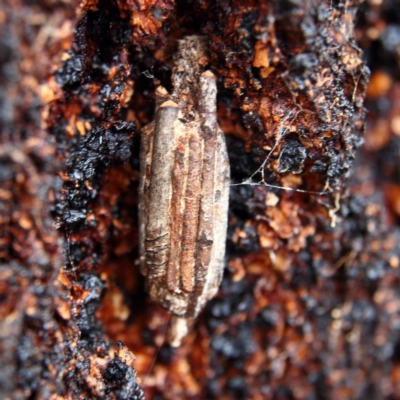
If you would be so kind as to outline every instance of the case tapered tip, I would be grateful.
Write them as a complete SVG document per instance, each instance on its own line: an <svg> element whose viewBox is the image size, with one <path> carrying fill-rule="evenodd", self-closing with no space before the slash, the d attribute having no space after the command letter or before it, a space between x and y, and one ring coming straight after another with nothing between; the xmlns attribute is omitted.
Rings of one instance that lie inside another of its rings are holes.
<svg viewBox="0 0 400 400"><path fill-rule="evenodd" d="M173 315L172 315L169 328L168 334L168 338L169 344L173 347L179 347L181 344L182 339L187 335L188 331L188 320L185 318Z"/></svg>

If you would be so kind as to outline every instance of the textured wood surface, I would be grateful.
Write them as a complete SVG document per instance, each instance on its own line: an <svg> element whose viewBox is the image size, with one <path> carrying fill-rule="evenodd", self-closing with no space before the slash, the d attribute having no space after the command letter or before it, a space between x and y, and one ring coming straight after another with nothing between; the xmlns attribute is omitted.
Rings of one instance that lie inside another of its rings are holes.
<svg viewBox="0 0 400 400"><path fill-rule="evenodd" d="M1 357L0 398L37 398L143 398L138 379L148 398L179 399L392 399L400 397L399 316L399 198L400 104L398 35L400 23L399 0L369 1L255 1L224 0L166 1L51 1L29 2L1 0L0 73L0 227ZM227 139L232 181L224 276L219 291L200 314L177 350L163 344L151 369L158 348L164 342L169 313L149 300L139 269L139 146L144 127L153 120L155 104L161 105L175 86L172 73L178 40L191 35L206 36L208 68L217 78L217 119Z"/></svg>

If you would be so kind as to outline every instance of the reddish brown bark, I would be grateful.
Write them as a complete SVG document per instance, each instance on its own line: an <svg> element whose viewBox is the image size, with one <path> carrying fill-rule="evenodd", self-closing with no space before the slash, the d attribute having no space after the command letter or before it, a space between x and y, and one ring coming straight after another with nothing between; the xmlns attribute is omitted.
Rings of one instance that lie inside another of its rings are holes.
<svg viewBox="0 0 400 400"><path fill-rule="evenodd" d="M175 40L191 34L203 34L208 40L212 69L218 79L218 120L227 138L234 184L247 180L263 165L253 180L262 184L232 186L226 273L218 297L211 301L179 349L174 351L164 345L148 378L142 382L148 398L221 399L396 398L400 396L399 317L399 165L400 133L399 45L396 39L400 24L398 1L366 2L357 17L358 1L323 1L125 1L47 2L1 1L0 63L1 67L0 207L1 356L4 364L0 386L1 398L143 398L133 370L145 377L163 336L168 315L147 300L137 264L138 138L142 127L151 120L154 106L153 89L160 83L169 89ZM364 53L373 75L367 92L368 72L354 36L367 53ZM303 190L309 193L274 189L264 183ZM364 135L364 105L369 111ZM365 146L358 150L364 136Z"/></svg>

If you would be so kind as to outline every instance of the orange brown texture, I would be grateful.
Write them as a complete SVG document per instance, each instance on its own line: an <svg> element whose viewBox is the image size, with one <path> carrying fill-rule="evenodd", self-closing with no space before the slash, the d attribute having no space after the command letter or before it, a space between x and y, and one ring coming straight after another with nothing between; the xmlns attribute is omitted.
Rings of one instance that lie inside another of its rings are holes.
<svg viewBox="0 0 400 400"><path fill-rule="evenodd" d="M51 212L56 210L62 184L64 154L56 147L54 138L46 128L61 124L67 137L76 131L84 136L89 125L76 117L76 111L82 105L77 101L71 101L68 105L62 104L64 92L56 82L54 72L71 59L69 52L73 41L78 2L42 2L33 6L31 2L15 1L1 1L0 14L1 21L0 48L1 87L0 92L1 113L0 160L0 298L0 356L3 363L0 385L0 399L19 399L36 398L40 399L115 398L143 398L142 390L137 386L132 354L123 345L110 342L94 316L105 284L94 274L78 274L66 268L66 244L63 234L55 229ZM50 104L58 104L62 112L56 114Z"/></svg>
<svg viewBox="0 0 400 400"><path fill-rule="evenodd" d="M347 2L345 6L330 8L330 2L297 1L271 2L261 2L255 1L238 4L221 1L213 4L201 1L207 21L204 25L204 31L210 34L211 43L210 52L215 61L215 69L225 89L234 92L242 112L244 124L253 131L252 144L264 150L264 159L272 149L267 167L276 174L301 174L301 181L309 190L340 189L345 173L350 169L363 127L363 99L369 74L361 58L361 52L355 44L351 29L352 20L357 8L357 2ZM228 11L235 6L235 12Z"/></svg>
<svg viewBox="0 0 400 400"><path fill-rule="evenodd" d="M135 43L148 44L148 42L155 38L168 18L176 2L172 0L141 0L133 2L124 0L118 0L119 8L128 12L131 17L131 22L133 29L133 35Z"/></svg>
<svg viewBox="0 0 400 400"><path fill-rule="evenodd" d="M205 33L209 40L212 71L219 77L219 124L228 136L233 182L245 181L264 165L262 172L254 176L254 181L326 193L322 195L278 190L263 184L256 186L244 185L231 188L230 222L228 246L229 271L225 276L219 297L209 302L201 322L197 324L180 349L174 352L166 347L146 384L150 396L158 394L166 398L270 399L283 398L389 398L397 393L397 322L396 291L392 290L385 300L377 302L375 294L389 285L397 286L399 276L398 228L384 205L383 188L374 179L379 164L360 157L355 170L353 163L364 132L364 100L369 74L355 41L353 27L359 2L273 1L269 2L199 1L192 6L178 1L176 14L180 19L179 34ZM183 374L198 383L189 390L180 383ZM389 93L391 76L376 93ZM153 327L157 344L162 334L161 324ZM189 360L190 369L174 370L183 360ZM385 162L389 164L396 161L392 154ZM380 341L385 335L390 338L387 344Z"/></svg>
<svg viewBox="0 0 400 400"><path fill-rule="evenodd" d="M400 143L398 130L400 6L398 0L366 1L357 15L358 1L258 0L149 2L107 1L61 2L43 1L35 4L2 0L0 53L1 149L1 306L2 398L143 398L133 367L137 369L148 398L179 399L392 399L400 397L399 308L400 237L398 212ZM212 70L218 78L218 120L227 138L234 183L245 181L262 165L264 183L326 193L322 195L278 190L262 184L232 186L225 276L220 290L177 350L163 344L169 314L147 301L137 266L138 138L132 134L150 121L154 107L153 87L161 83L169 90L175 40L194 33L207 36ZM364 126L364 99L369 75L354 37L354 23L356 36L373 77L367 95L368 119L365 148L356 152L362 141Z"/></svg>

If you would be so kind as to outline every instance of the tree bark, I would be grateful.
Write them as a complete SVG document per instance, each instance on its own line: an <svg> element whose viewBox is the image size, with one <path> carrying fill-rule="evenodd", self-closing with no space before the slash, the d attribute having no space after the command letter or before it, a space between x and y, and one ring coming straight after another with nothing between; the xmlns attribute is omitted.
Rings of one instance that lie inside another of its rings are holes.
<svg viewBox="0 0 400 400"><path fill-rule="evenodd" d="M400 29L399 1L369 2L348 1L308 0L193 0L159 0L13 1L1 0L0 77L0 260L0 351L3 367L0 379L0 398L75 399L87 398L132 399L154 398L173 399L392 399L400 397L399 307L400 125L400 42L395 38ZM178 349L173 349L164 342L169 313L148 300L138 261L139 140L142 127L153 119L155 89L161 85L171 90L171 71L178 40L190 35L203 35L207 42L210 68L218 80L218 121L227 139L231 168L229 219L225 275L217 296L209 302Z"/></svg>

